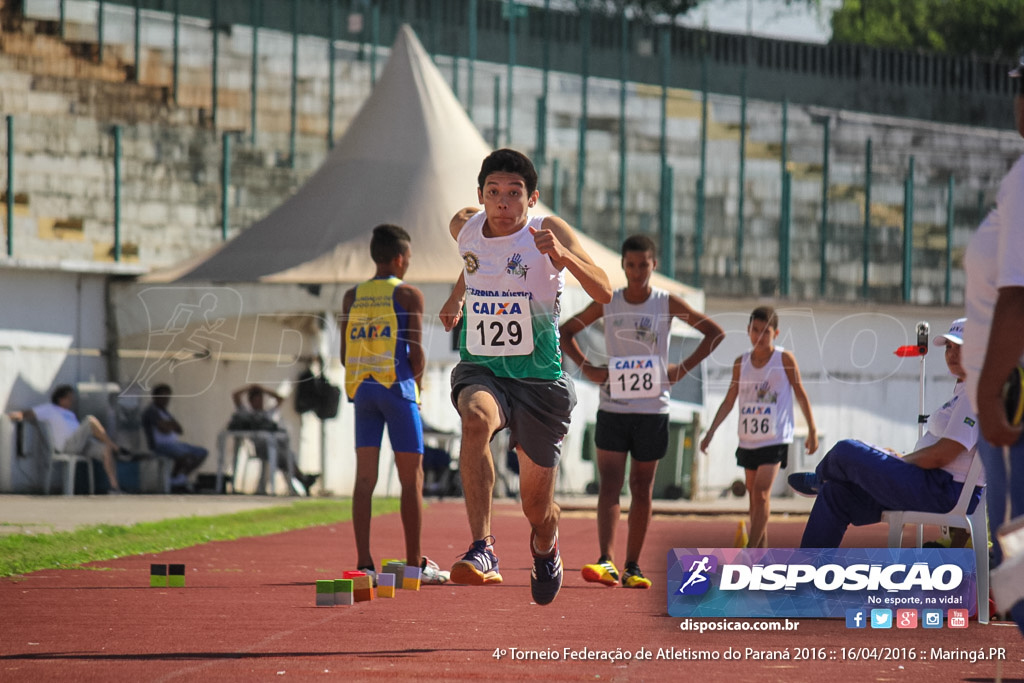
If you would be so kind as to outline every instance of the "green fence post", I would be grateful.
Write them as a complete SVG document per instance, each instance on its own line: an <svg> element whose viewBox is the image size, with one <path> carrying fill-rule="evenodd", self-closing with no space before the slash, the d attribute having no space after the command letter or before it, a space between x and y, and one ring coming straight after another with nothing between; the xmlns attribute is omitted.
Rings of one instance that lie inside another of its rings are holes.
<svg viewBox="0 0 1024 683"><path fill-rule="evenodd" d="M626 240L627 168L627 114L626 110L627 98L627 88L629 73L629 24L625 8L620 13L620 71L619 124L619 190L618 194L619 212L619 246Z"/></svg>
<svg viewBox="0 0 1024 683"><path fill-rule="evenodd" d="M553 179L552 182L552 210L557 215L561 215L561 189L560 185L561 175L559 158L553 159L552 168Z"/></svg>
<svg viewBox="0 0 1024 683"><path fill-rule="evenodd" d="M952 247L955 209L954 204L954 197L955 181L952 174L948 177L947 198L946 237L945 264L945 277L944 300L945 305L950 306L951 300Z"/></svg>
<svg viewBox="0 0 1024 683"><path fill-rule="evenodd" d="M904 185L904 223L903 246L902 293L904 302L910 302L912 295L912 258L914 213L913 209L914 197L914 156L910 155L908 169Z"/></svg>
<svg viewBox="0 0 1024 683"><path fill-rule="evenodd" d="M786 297L790 296L791 280L790 268L791 264L791 236L792 202L791 188L792 184L792 174L787 170L783 173L782 184L782 201L780 209L779 260L779 287L781 296Z"/></svg>
<svg viewBox="0 0 1024 683"><path fill-rule="evenodd" d="M547 107L549 91L550 59L550 0L545 0L544 4L543 21L542 72L542 94L538 101L536 157L536 162L540 167L547 163Z"/></svg>
<svg viewBox="0 0 1024 683"><path fill-rule="evenodd" d="M787 156L788 136L788 99L784 97L782 101L782 117L781 136L780 159L782 173L785 174L787 171L788 160Z"/></svg>
<svg viewBox="0 0 1024 683"><path fill-rule="evenodd" d="M821 202L821 221L819 241L820 272L819 283L819 295L825 298L827 287L828 273L827 252L828 232L830 152L830 117L824 117L822 121L823 129L823 156Z"/></svg>
<svg viewBox="0 0 1024 683"><path fill-rule="evenodd" d="M250 0L250 18L252 29L252 43L251 50L252 54L251 69L250 125L250 142L252 146L256 144L258 108L258 84L259 62L259 27L262 21L262 0ZM336 3L332 2L332 11ZM331 65L333 69L333 59Z"/></svg>
<svg viewBox="0 0 1024 683"><path fill-rule="evenodd" d="M511 147L512 141L514 89L513 83L516 60L516 17L517 9L515 0L510 0L502 7L507 9L508 19L508 53L506 87L506 146Z"/></svg>
<svg viewBox="0 0 1024 683"><path fill-rule="evenodd" d="M864 207L864 221L862 245L862 299L869 299L869 280L871 217L872 157L872 139L868 138L865 145Z"/></svg>
<svg viewBox="0 0 1024 683"><path fill-rule="evenodd" d="M661 113L660 130L659 153L661 180L662 185L659 200L659 205L662 214L659 218L663 226L668 217L664 215L665 205L665 192L664 181L667 164L667 109L670 57L670 27L662 27L660 34L661 70Z"/></svg>
<svg viewBox="0 0 1024 683"><path fill-rule="evenodd" d="M216 130L218 121L218 96L219 84L218 80L219 64L219 0L213 0L212 7L211 23L212 41L212 66L211 89L211 114L213 129Z"/></svg>
<svg viewBox="0 0 1024 683"><path fill-rule="evenodd" d="M478 32L478 11L477 0L469 0L468 20L469 26L468 64L467 79L467 100L466 109L470 119L473 120L474 90L475 64L477 52Z"/></svg>
<svg viewBox="0 0 1024 683"><path fill-rule="evenodd" d="M173 97L175 104L180 104L179 93L180 46L180 17L179 0L174 0L173 5L172 36L172 83Z"/></svg>
<svg viewBox="0 0 1024 683"><path fill-rule="evenodd" d="M693 285L698 288L702 286L701 263L703 252L703 246L704 236L703 226L705 219L705 211L706 211L704 198L705 190L705 178L701 175L696 182L696 198L697 196L696 208L694 242L693 248L694 254L694 266Z"/></svg>
<svg viewBox="0 0 1024 683"><path fill-rule="evenodd" d="M588 7L584 7L580 10L583 12L581 30L581 112L578 127L578 167L576 189L575 226L580 230L583 220L583 198L586 179L587 151L586 141L588 126L588 106L589 66L589 47L591 31L591 13Z"/></svg>
<svg viewBox="0 0 1024 683"><path fill-rule="evenodd" d="M291 0L291 6L292 12L291 17L292 39L291 70L290 99L290 121L289 144L289 167L294 170L296 163L296 141L297 119L297 98L299 33L298 32L298 0Z"/></svg>
<svg viewBox="0 0 1024 683"><path fill-rule="evenodd" d="M97 54L99 63L103 64L104 54L104 0L98 0L97 15Z"/></svg>
<svg viewBox="0 0 1024 683"><path fill-rule="evenodd" d="M122 132L120 124L113 127L114 145L114 262L120 262L122 249L121 244L121 186L122 182L121 173L122 141Z"/></svg>
<svg viewBox="0 0 1024 683"><path fill-rule="evenodd" d="M134 61L133 78L134 83L140 83L140 76L141 60L140 56L141 48L141 17L140 0L134 0L133 6L134 10L134 18L133 27L134 31L133 42L133 57Z"/></svg>
<svg viewBox="0 0 1024 683"><path fill-rule="evenodd" d="M660 272L669 277L674 277L675 267L675 240L673 214L674 202L674 169L670 166L666 166L662 175L662 211L664 218L659 225L660 239Z"/></svg>
<svg viewBox="0 0 1024 683"><path fill-rule="evenodd" d="M231 140L230 133L224 132L222 135L222 153L221 176L222 193L221 194L221 230L222 242L228 239L230 216L229 192L230 188L231 166Z"/></svg>
<svg viewBox="0 0 1024 683"><path fill-rule="evenodd" d="M701 65L701 96L702 100L701 113L700 164L696 198L696 214L694 244L694 286L700 287L702 282L700 267L700 262L702 255L704 228L706 212L705 206L706 198L706 179L708 127L708 61L706 53L702 54Z"/></svg>
<svg viewBox="0 0 1024 683"><path fill-rule="evenodd" d="M493 120L492 143L492 147L497 150L500 146L500 99L501 95L500 90L500 75L494 76L493 99Z"/></svg>
<svg viewBox="0 0 1024 683"><path fill-rule="evenodd" d="M7 184L6 207L6 248L8 257L13 256L13 249L14 241L13 237L14 223L15 190L14 175L14 156L15 152L14 131L14 119L12 115L6 115L7 141Z"/></svg>
<svg viewBox="0 0 1024 683"><path fill-rule="evenodd" d="M737 275L741 277L744 271L743 256L745 225L745 190L747 126L747 69L746 64L741 73L741 92L739 158L738 183L736 256L737 268Z"/></svg>
<svg viewBox="0 0 1024 683"><path fill-rule="evenodd" d="M459 55L456 53L452 53L452 92L456 99L459 100Z"/></svg>
<svg viewBox="0 0 1024 683"><path fill-rule="evenodd" d="M378 45L380 41L380 5L374 4L371 14L371 36L370 73L372 86L376 85L376 73L377 51Z"/></svg>
<svg viewBox="0 0 1024 683"><path fill-rule="evenodd" d="M329 67L328 110L327 114L328 120L327 141L329 150L334 148L334 129L336 86L336 52L335 43L337 39L337 0L330 0L329 5L330 9L329 16L329 38L328 61Z"/></svg>

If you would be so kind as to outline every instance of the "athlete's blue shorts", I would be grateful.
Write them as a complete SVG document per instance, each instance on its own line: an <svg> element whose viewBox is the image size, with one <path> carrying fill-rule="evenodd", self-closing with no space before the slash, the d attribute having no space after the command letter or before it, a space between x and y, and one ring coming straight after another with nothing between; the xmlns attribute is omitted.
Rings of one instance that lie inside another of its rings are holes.
<svg viewBox="0 0 1024 683"><path fill-rule="evenodd" d="M371 379L362 382L357 391L354 399L355 413L355 444L357 448L366 447L380 448L384 429L386 423L392 448L396 452L423 453L423 434L421 417L419 407L415 402L404 398Z"/></svg>

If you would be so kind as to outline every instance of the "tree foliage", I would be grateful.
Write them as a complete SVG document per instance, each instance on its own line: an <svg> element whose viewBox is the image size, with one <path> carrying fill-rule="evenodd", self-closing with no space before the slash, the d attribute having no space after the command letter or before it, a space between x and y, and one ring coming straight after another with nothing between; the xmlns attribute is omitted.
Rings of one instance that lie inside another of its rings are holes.
<svg viewBox="0 0 1024 683"><path fill-rule="evenodd" d="M832 41L902 49L919 49L963 55L972 54L1010 60L1019 54L1024 38L1024 4L1019 0L870 0L844 0L843 5L832 14Z"/></svg>

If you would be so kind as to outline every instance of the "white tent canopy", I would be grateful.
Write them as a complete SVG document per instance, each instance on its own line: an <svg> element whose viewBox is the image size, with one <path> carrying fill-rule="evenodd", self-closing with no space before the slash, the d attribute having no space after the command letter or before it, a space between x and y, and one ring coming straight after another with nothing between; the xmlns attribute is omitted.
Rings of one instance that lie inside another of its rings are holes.
<svg viewBox="0 0 1024 683"><path fill-rule="evenodd" d="M412 237L413 259L405 280L416 284L453 283L463 265L447 227L451 216L463 206L477 206L477 176L482 159L491 151L408 25L401 27L389 60L371 94L319 170L293 195L264 218L212 252L144 278L149 282L207 282L354 283L373 277L374 267L368 256L368 238L373 225L392 222L405 228ZM625 285L618 254L579 234L585 249L606 271L614 286ZM656 285L684 295L696 305L702 306L699 292L670 279L656 275ZM537 213L551 212L541 204Z"/></svg>

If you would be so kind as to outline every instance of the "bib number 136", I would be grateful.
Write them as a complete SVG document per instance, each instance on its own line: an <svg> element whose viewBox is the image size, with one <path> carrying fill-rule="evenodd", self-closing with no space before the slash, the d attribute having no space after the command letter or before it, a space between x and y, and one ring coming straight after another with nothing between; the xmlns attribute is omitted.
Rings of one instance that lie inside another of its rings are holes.
<svg viewBox="0 0 1024 683"><path fill-rule="evenodd" d="M532 320L528 300L513 300L509 301L495 297L470 296L467 300L467 323L466 338L467 350L474 355L485 356L509 356L526 355L532 353L534 348L532 329Z"/></svg>

